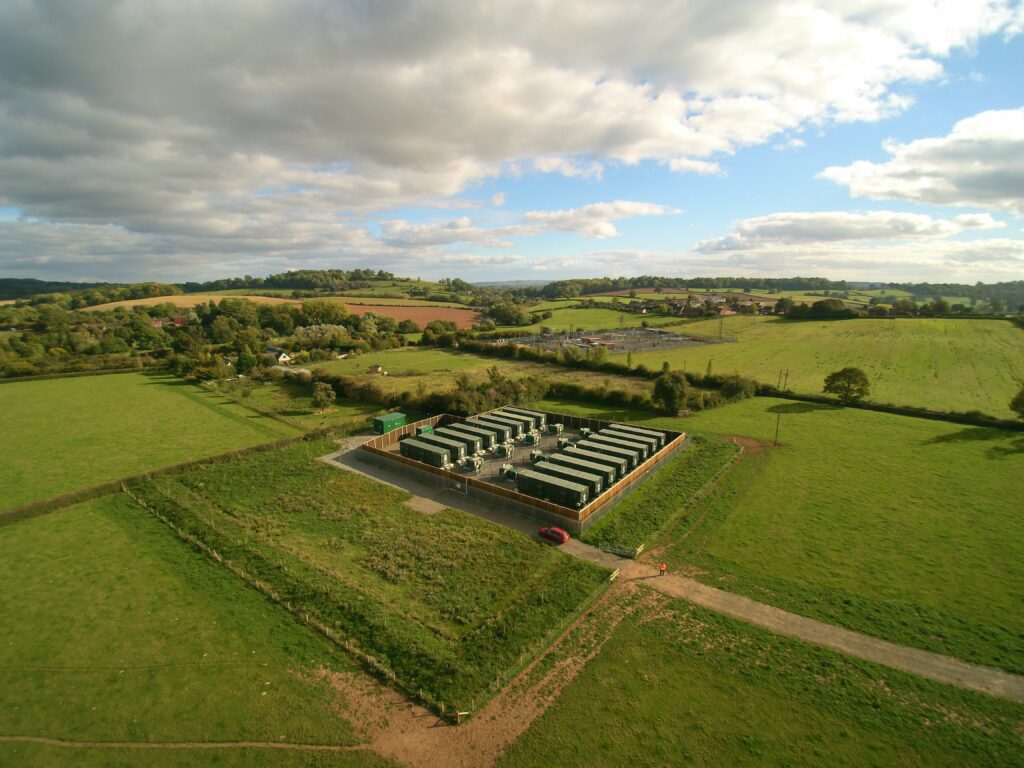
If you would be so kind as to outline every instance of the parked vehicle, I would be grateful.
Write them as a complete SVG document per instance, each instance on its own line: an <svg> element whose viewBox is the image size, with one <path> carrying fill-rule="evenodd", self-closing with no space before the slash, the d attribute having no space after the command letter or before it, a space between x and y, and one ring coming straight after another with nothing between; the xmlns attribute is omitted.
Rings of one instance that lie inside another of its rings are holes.
<svg viewBox="0 0 1024 768"><path fill-rule="evenodd" d="M558 544L563 544L569 541L571 537L565 530L555 526L544 526L539 531L539 535L542 537Z"/></svg>

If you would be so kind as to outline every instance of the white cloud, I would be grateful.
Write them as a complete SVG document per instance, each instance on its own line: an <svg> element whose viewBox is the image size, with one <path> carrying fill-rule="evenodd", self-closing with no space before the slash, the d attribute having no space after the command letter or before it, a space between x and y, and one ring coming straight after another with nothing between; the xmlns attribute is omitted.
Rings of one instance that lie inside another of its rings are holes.
<svg viewBox="0 0 1024 768"><path fill-rule="evenodd" d="M13 207L38 224L120 228L157 253L194 253L194 263L220 264L225 254L275 254L307 264L333 249L376 257L383 248L363 231L367 213L399 205L444 203L479 181L516 173L555 173L596 180L612 165L658 162L680 172L719 173L720 157L811 127L884 117L907 107L907 85L943 76L941 58L986 36L1020 27L1020 8L1008 0L820 2L768 0L737 9L713 0L672 3L607 0L482 4L393 2L362 3L225 0L215 3L22 2L0 3L0 207ZM565 228L599 238L616 234L607 219L579 224L578 215ZM0 253L0 266L32 260L14 237ZM68 236L71 230L57 228L43 239Z"/></svg>
<svg viewBox="0 0 1024 768"><path fill-rule="evenodd" d="M806 147L806 142L802 139L798 137L793 137L781 142L777 143L772 146L778 151L795 150Z"/></svg>
<svg viewBox="0 0 1024 768"><path fill-rule="evenodd" d="M506 202L506 194L503 192L497 192L490 200L490 205L498 207L503 206Z"/></svg>
<svg viewBox="0 0 1024 768"><path fill-rule="evenodd" d="M553 231L576 232L589 237L600 238L616 237L620 234L613 224L615 220L632 217L674 215L682 212L677 209L651 203L628 201L613 201L615 202L588 204L580 208L560 211L537 211L525 213L524 224L539 231Z"/></svg>
<svg viewBox="0 0 1024 768"><path fill-rule="evenodd" d="M818 175L848 187L854 196L881 199L903 199L926 203L961 206L978 206L1024 213L1024 109L987 111L957 122L946 137L920 139L904 144L889 141L884 147L891 157L884 163L858 161L848 166L828 167Z"/></svg>
<svg viewBox="0 0 1024 768"><path fill-rule="evenodd" d="M551 231L573 232L587 237L598 238L617 237L619 233L613 222L630 217L674 215L682 212L678 210L658 204L630 201L615 201L585 205L576 209L553 211L536 211L526 212L519 223L493 227L477 226L466 216L448 222L415 224L402 219L386 220L380 223L383 240L391 246L408 247L474 242L491 247L511 247L512 243L507 238L532 236Z"/></svg>
<svg viewBox="0 0 1024 768"><path fill-rule="evenodd" d="M921 239L951 236L970 229L996 229L1006 226L986 213L964 214L951 219L937 219L927 215L882 211L859 213L833 211L829 212L781 212L740 221L729 235L696 243L693 250L705 253L743 251L769 246L820 243L883 241Z"/></svg>

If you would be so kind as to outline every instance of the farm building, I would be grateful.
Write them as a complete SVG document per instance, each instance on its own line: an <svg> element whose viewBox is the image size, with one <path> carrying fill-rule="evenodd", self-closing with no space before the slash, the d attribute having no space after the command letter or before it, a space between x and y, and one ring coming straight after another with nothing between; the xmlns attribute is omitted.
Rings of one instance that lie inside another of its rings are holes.
<svg viewBox="0 0 1024 768"><path fill-rule="evenodd" d="M379 436L362 445L360 458L401 466L421 479L431 476L452 487L538 520L552 523L578 534L596 521L637 484L690 442L685 433L507 406L466 418L445 414L408 424L400 413L377 418L402 417L374 429ZM513 451L516 443L528 446L527 450Z"/></svg>
<svg viewBox="0 0 1024 768"><path fill-rule="evenodd" d="M289 365L293 358L281 347L268 347L265 354L272 356L276 364L281 365Z"/></svg>

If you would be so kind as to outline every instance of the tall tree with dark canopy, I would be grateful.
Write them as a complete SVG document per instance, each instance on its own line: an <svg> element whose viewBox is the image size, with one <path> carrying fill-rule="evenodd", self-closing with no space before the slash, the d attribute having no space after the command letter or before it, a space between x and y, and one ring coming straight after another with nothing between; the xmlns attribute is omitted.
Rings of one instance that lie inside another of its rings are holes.
<svg viewBox="0 0 1024 768"><path fill-rule="evenodd" d="M847 367L829 374L825 379L823 392L837 395L845 406L858 401L870 394L870 385L867 377L863 370L855 367Z"/></svg>

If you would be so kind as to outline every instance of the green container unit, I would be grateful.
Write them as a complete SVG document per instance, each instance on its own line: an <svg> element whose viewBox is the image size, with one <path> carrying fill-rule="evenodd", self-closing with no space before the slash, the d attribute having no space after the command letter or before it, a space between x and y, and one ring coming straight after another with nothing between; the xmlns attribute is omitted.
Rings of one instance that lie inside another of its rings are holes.
<svg viewBox="0 0 1024 768"><path fill-rule="evenodd" d="M465 459L467 454L465 445L461 442L433 434L434 435L418 435L415 439L422 442L442 448L447 449L450 454L450 459L452 463L460 463Z"/></svg>
<svg viewBox="0 0 1024 768"><path fill-rule="evenodd" d="M603 479L605 488L610 487L615 481L617 477L617 472L612 466L589 461L564 453L555 453L546 456L545 460L553 464L597 475Z"/></svg>
<svg viewBox="0 0 1024 768"><path fill-rule="evenodd" d="M429 444L414 438L408 438L400 441L400 454L404 457L434 466L444 468L450 465L450 450Z"/></svg>
<svg viewBox="0 0 1024 768"><path fill-rule="evenodd" d="M434 427L427 425L429 426L417 427L416 430L416 435L433 434L434 432Z"/></svg>
<svg viewBox="0 0 1024 768"><path fill-rule="evenodd" d="M395 412L375 417L373 421L373 431L377 434L384 434L407 424L406 415L398 412Z"/></svg>
<svg viewBox="0 0 1024 768"><path fill-rule="evenodd" d="M614 456L589 450L572 445L567 447L563 450L562 455L570 456L605 466L611 469L616 474L616 479L620 479L624 477L628 471L629 464L626 458L619 456Z"/></svg>
<svg viewBox="0 0 1024 768"><path fill-rule="evenodd" d="M496 434L494 431L477 427L464 423L454 423L446 426L445 429L476 437L481 440L483 450L490 450L497 443Z"/></svg>
<svg viewBox="0 0 1024 768"><path fill-rule="evenodd" d="M563 506L578 509L587 503L589 495L588 487L529 469L520 469L517 473L516 480L517 490L521 493L538 498Z"/></svg>
<svg viewBox="0 0 1024 768"><path fill-rule="evenodd" d="M513 421L519 424L522 434L525 435L534 431L534 420L530 417L519 414L511 413L503 409L499 409L488 414L500 418Z"/></svg>
<svg viewBox="0 0 1024 768"><path fill-rule="evenodd" d="M479 414L476 419L481 422L507 427L510 431L511 437L516 438L521 437L525 431L523 422L495 415L493 413Z"/></svg>
<svg viewBox="0 0 1024 768"><path fill-rule="evenodd" d="M650 446L644 443L605 435L601 433L594 433L588 440L592 442L599 442L613 446L636 451L640 456L640 460L645 460L650 453Z"/></svg>
<svg viewBox="0 0 1024 768"><path fill-rule="evenodd" d="M602 430L598 433L599 435L641 444L647 446L647 456L652 456L659 450L660 446L658 440L654 437L619 431L611 427Z"/></svg>
<svg viewBox="0 0 1024 768"><path fill-rule="evenodd" d="M498 444L510 441L512 437L512 427L506 424L500 424L482 420L475 418L465 420L464 424L480 429L489 430L495 437L495 443Z"/></svg>
<svg viewBox="0 0 1024 768"><path fill-rule="evenodd" d="M639 449L630 448L614 445L604 442L589 439L576 444L585 450L605 455L615 456L625 459L629 470L635 469L639 465L641 455Z"/></svg>
<svg viewBox="0 0 1024 768"><path fill-rule="evenodd" d="M608 428L616 431L642 435L655 438L658 442L659 449L665 446L668 441L667 434L663 431L638 427L627 424L612 423Z"/></svg>
<svg viewBox="0 0 1024 768"><path fill-rule="evenodd" d="M451 429L447 427L443 427L435 430L435 435L457 441L463 443L466 448L467 456L483 452L482 438L478 436Z"/></svg>
<svg viewBox="0 0 1024 768"><path fill-rule="evenodd" d="M547 424L547 415L541 412L517 407L505 406L500 411L529 417L533 420L535 429L544 430Z"/></svg>
<svg viewBox="0 0 1024 768"><path fill-rule="evenodd" d="M586 486L589 491L591 498L595 498L602 492L604 485L601 475L589 473L545 461L541 461L533 465L532 469L536 471Z"/></svg>

